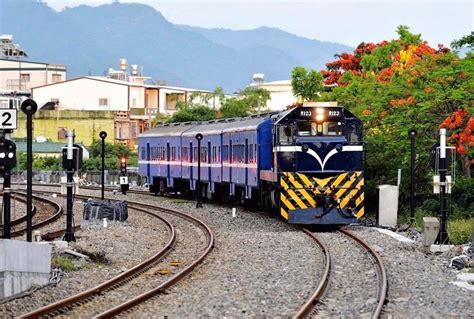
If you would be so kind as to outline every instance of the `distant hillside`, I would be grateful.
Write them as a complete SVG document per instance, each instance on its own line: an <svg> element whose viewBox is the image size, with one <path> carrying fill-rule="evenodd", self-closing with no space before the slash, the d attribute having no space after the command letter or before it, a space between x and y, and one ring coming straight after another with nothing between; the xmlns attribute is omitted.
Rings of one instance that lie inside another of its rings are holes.
<svg viewBox="0 0 474 319"><path fill-rule="evenodd" d="M144 4L116 3L92 7L83 5L57 12L43 3L32 0L17 0L13 1L0 1L0 33L13 34L15 42L20 44L34 61L67 64L69 78L84 75L101 75L110 67L117 68L119 58L127 58L130 64L137 64L143 67L145 75L151 76L155 80L164 80L170 85L189 86L211 90L220 84L229 93L248 85L253 73L264 73L268 81L288 78L293 67L299 65L316 68L322 68L326 62L332 59L334 54L343 51L351 51L350 47L334 43L323 42L299 37L278 29L264 27L252 30L238 31L223 29L207 29L172 24L153 8Z"/></svg>

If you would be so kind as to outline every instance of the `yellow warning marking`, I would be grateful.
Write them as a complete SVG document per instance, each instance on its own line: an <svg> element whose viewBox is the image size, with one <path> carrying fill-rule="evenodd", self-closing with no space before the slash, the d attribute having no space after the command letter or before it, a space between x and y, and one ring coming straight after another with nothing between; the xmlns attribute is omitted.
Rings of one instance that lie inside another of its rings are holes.
<svg viewBox="0 0 474 319"><path fill-rule="evenodd" d="M341 182L347 175L347 173L343 173L343 174L338 175L334 182L332 183L331 184L332 187L337 187ZM330 193L331 191L331 190L328 186L328 190L327 188L326 193Z"/></svg>
<svg viewBox="0 0 474 319"><path fill-rule="evenodd" d="M362 184L363 186L364 181L362 178L355 188L350 191L345 198L341 201L340 205L341 207L345 207L349 200L353 197L354 197L357 192L361 186Z"/></svg>
<svg viewBox="0 0 474 319"><path fill-rule="evenodd" d="M288 219L288 214L282 207L281 209L281 214L287 221Z"/></svg>
<svg viewBox="0 0 474 319"><path fill-rule="evenodd" d="M356 203L356 207L360 205L364 200L364 193L362 193L356 200L355 205Z"/></svg>
<svg viewBox="0 0 474 319"><path fill-rule="evenodd" d="M293 190L289 189L288 188L287 192L291 197L299 206L300 208L304 209L308 208L305 204Z"/></svg>
<svg viewBox="0 0 474 319"><path fill-rule="evenodd" d="M355 176L353 174L349 179L336 194L336 197L339 198L345 191L355 180L353 177ZM341 207L343 207L342 204Z"/></svg>
<svg viewBox="0 0 474 319"><path fill-rule="evenodd" d="M316 207L316 203L314 200L298 181L295 179L293 175L289 175L289 179L292 183L298 190L303 196L310 204L312 207Z"/></svg>
<svg viewBox="0 0 474 319"><path fill-rule="evenodd" d="M303 174L297 173L297 176L301 178L300 179L304 182L307 187L312 187L313 185L311 181Z"/></svg>
<svg viewBox="0 0 474 319"><path fill-rule="evenodd" d="M163 269L159 269L155 272L155 276L157 274L164 275L168 275L172 273L169 269L165 269L161 268Z"/></svg>
<svg viewBox="0 0 474 319"><path fill-rule="evenodd" d="M357 218L361 218L364 214L364 207L362 207L356 215Z"/></svg>
<svg viewBox="0 0 474 319"><path fill-rule="evenodd" d="M332 178L333 177L328 177L330 178L323 179L313 178L313 180L317 183L319 187L324 188L327 184Z"/></svg>
<svg viewBox="0 0 474 319"><path fill-rule="evenodd" d="M280 199L290 210L294 210L295 208L287 199L282 192L280 195Z"/></svg>
<svg viewBox="0 0 474 319"><path fill-rule="evenodd" d="M178 260L173 260L175 261L170 262L170 265L176 267L180 266L182 263L182 262Z"/></svg>

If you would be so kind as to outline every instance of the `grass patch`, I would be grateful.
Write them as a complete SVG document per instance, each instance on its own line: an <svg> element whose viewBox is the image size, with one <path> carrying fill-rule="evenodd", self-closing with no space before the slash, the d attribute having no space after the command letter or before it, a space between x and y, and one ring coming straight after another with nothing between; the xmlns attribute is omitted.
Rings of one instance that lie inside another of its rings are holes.
<svg viewBox="0 0 474 319"><path fill-rule="evenodd" d="M474 239L474 219L469 219L467 220L456 220L448 221L448 234L450 241L454 244L465 244Z"/></svg>
<svg viewBox="0 0 474 319"><path fill-rule="evenodd" d="M52 259L52 268L60 268L64 270L65 271L76 271L77 269L72 259L66 257L60 256L54 256Z"/></svg>
<svg viewBox="0 0 474 319"><path fill-rule="evenodd" d="M177 198L176 199L172 199L171 202L174 203L188 203L193 201L188 199L183 199Z"/></svg>

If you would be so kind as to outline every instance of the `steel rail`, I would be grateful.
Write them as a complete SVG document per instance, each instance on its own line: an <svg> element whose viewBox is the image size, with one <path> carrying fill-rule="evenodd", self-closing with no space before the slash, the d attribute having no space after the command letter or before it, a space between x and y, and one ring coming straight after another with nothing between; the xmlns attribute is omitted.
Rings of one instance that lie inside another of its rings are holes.
<svg viewBox="0 0 474 319"><path fill-rule="evenodd" d="M340 231L349 237L355 240L373 256L376 262L375 263L379 271L378 280L379 285L378 286L377 306L372 315L372 318L379 318L383 309L386 299L388 287L388 283L386 271L382 260L378 253L373 250L366 242L352 232L345 229L340 229Z"/></svg>
<svg viewBox="0 0 474 319"><path fill-rule="evenodd" d="M174 214L178 213L182 217L186 218L198 224L206 230L208 239L208 244L204 252L195 260L189 265L165 282L158 286L123 303L97 315L93 318L110 318L130 309L137 305L146 301L156 295L162 293L177 283L189 274L201 263L202 263L207 256L213 249L215 242L214 234L208 225L207 225L198 219L189 215L172 210L166 209L169 213ZM151 208L153 205L147 205Z"/></svg>
<svg viewBox="0 0 474 319"><path fill-rule="evenodd" d="M293 318L304 318L313 310L317 303L319 303L322 297L326 291L329 282L331 267L331 257L328 249L326 244L319 238L314 234L305 228L302 230L315 241L319 245L321 249L324 254L325 264L325 268L323 273L322 278L317 288L304 304Z"/></svg>
<svg viewBox="0 0 474 319"><path fill-rule="evenodd" d="M15 226L22 223L26 221L27 217L27 215L26 214L21 217L11 221L10 224L11 226ZM26 195L20 193L19 195L24 196L25 196L25 198L19 197L15 197L14 199L22 203L26 204ZM3 230L4 226L4 224L0 224L0 230ZM35 213L35 211L32 211L32 213ZM1 195L2 195L1 191L0 194Z"/></svg>
<svg viewBox="0 0 474 319"><path fill-rule="evenodd" d="M35 195L32 197L37 200L51 205L56 208L56 212L53 215L48 218L41 221L33 225L32 226L32 230L34 230L42 227L51 223L52 223L57 220L61 217L63 213L63 209L62 206L51 200ZM15 236L20 236L26 232L28 228L25 228L11 233L12 237ZM33 209L32 216L34 216L37 212L37 206L35 205L34 204Z"/></svg>
<svg viewBox="0 0 474 319"><path fill-rule="evenodd" d="M77 294L58 301L30 312L19 316L18 318L35 318L47 315L54 312L60 311L61 309L68 308L72 305L86 300L87 299L99 294L116 286L124 283L145 271L151 266L162 258L167 255L174 245L176 240L176 234L174 226L164 218L144 209L133 207L133 209L141 211L157 218L164 222L170 232L170 238L166 245L157 253L149 258L130 269L106 281L99 285ZM155 209L159 210L159 207L152 207ZM80 197L77 194L76 197Z"/></svg>
<svg viewBox="0 0 474 319"><path fill-rule="evenodd" d="M311 232L305 228L303 228L303 231L316 242L324 253L325 265L323 275L316 290L312 294L298 312L293 318L303 318L307 316L314 308L326 291L327 287L329 283L329 278L331 271L331 255L329 254L329 250L325 243L321 239Z"/></svg>

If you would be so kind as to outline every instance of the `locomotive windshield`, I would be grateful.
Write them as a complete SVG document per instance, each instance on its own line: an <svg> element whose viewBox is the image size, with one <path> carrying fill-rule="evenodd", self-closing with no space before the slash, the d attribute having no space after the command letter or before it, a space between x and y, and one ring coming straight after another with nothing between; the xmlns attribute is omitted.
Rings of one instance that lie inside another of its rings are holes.
<svg viewBox="0 0 474 319"><path fill-rule="evenodd" d="M319 123L315 121L303 120L297 120L297 135L300 136L337 136L342 134L342 123L339 121L330 121Z"/></svg>

